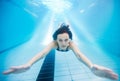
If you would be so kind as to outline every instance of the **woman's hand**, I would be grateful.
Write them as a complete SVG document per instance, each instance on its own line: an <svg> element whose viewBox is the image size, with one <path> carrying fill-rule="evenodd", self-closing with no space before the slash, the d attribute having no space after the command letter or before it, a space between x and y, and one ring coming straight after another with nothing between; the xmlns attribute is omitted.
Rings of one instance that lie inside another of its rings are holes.
<svg viewBox="0 0 120 81"><path fill-rule="evenodd" d="M118 80L118 75L112 71L113 70L100 66L96 65L93 65L92 69L91 67L91 70L95 75L106 78L114 80Z"/></svg>
<svg viewBox="0 0 120 81"><path fill-rule="evenodd" d="M21 73L27 71L29 68L30 70L30 65L29 64L25 64L25 65L18 66L14 66L7 70L3 72L3 74L7 74L16 73Z"/></svg>

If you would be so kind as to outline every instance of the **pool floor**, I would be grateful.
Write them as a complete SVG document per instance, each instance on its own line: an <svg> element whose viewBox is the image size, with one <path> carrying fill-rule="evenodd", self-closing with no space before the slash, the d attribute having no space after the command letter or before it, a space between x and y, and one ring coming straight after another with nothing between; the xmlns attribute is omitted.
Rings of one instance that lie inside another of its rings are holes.
<svg viewBox="0 0 120 81"><path fill-rule="evenodd" d="M0 53L0 81L54 81L52 80L57 81L113 81L108 79L97 77L99 76L95 76L83 63L79 61L71 50L67 52L60 52L55 50L53 51L55 52L50 54L55 54L50 57L52 57L54 56L54 58L47 58L47 60L52 59L54 59L54 63L49 61L47 62L49 63L44 63L47 56L40 60L31 67L31 69L26 72L18 74L3 75L2 73L5 69L6 70L12 66L14 66L24 64L26 63L35 55L41 50L45 47L44 46L40 44L37 40L31 40L23 44L12 49L2 53L1 55ZM89 44L85 44L87 45L83 45L82 47L78 45L81 49L81 50L93 63L107 67L113 70L117 73L120 74L120 68L119 57L114 56L111 54L107 54L101 51L101 50L94 46ZM50 69L51 65L55 65L54 66L51 72L51 69L49 75L41 78L49 78L46 80L37 80L39 73L40 75L40 70L43 68L44 70L44 72L48 71L47 69ZM46 66L46 71L43 67L43 65L43 63L45 67ZM52 73L52 75L51 75L50 73Z"/></svg>

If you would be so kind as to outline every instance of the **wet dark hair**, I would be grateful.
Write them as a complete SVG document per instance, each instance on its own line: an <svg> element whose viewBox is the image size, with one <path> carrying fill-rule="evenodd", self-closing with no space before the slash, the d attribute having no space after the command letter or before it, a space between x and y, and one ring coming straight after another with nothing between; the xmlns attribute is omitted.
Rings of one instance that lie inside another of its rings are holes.
<svg viewBox="0 0 120 81"><path fill-rule="evenodd" d="M69 28L69 25L67 25L64 23L63 22L60 26L60 28L59 28L55 31L53 35L53 39L56 40L58 35L58 34L67 33L68 34L70 39L72 40L72 33Z"/></svg>

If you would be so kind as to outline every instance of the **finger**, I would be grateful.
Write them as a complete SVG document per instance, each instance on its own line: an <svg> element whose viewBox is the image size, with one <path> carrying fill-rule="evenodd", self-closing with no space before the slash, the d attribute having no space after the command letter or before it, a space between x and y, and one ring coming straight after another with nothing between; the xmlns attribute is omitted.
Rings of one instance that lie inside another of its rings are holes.
<svg viewBox="0 0 120 81"><path fill-rule="evenodd" d="M103 70L112 71L112 70L108 68L103 66L95 65L95 67L100 68Z"/></svg>
<svg viewBox="0 0 120 81"><path fill-rule="evenodd" d="M17 66L14 66L10 67L10 69L15 69L19 67Z"/></svg>
<svg viewBox="0 0 120 81"><path fill-rule="evenodd" d="M114 73L111 73L110 76L111 79L116 80L118 79L118 75Z"/></svg>
<svg viewBox="0 0 120 81"><path fill-rule="evenodd" d="M109 75L105 76L110 79L117 80L118 79L118 75L114 74Z"/></svg>
<svg viewBox="0 0 120 81"><path fill-rule="evenodd" d="M114 79L114 80L118 80L118 75L116 74L113 75Z"/></svg>
<svg viewBox="0 0 120 81"><path fill-rule="evenodd" d="M114 72L112 70L108 68L104 68L104 71Z"/></svg>
<svg viewBox="0 0 120 81"><path fill-rule="evenodd" d="M110 71L108 72L106 72L105 77L110 79L117 80L118 79L118 75L112 71L113 72Z"/></svg>
<svg viewBox="0 0 120 81"><path fill-rule="evenodd" d="M13 73L11 72L15 71L12 69L5 71L2 73L6 75L7 74Z"/></svg>
<svg viewBox="0 0 120 81"><path fill-rule="evenodd" d="M24 67L22 66L13 66L9 69L18 69Z"/></svg>

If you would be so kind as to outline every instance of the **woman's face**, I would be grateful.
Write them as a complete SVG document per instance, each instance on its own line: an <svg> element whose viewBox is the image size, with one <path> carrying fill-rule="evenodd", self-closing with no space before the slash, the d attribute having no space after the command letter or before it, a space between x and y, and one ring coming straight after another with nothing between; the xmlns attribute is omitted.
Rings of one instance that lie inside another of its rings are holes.
<svg viewBox="0 0 120 81"><path fill-rule="evenodd" d="M65 50L69 45L70 39L69 40L69 35L66 33L61 33L63 34L58 34L57 38L57 42L59 46L59 47L61 50Z"/></svg>

